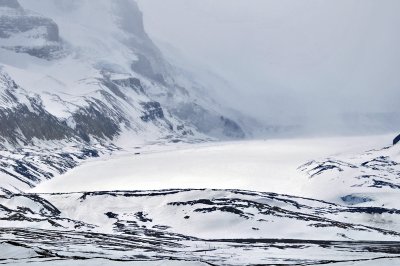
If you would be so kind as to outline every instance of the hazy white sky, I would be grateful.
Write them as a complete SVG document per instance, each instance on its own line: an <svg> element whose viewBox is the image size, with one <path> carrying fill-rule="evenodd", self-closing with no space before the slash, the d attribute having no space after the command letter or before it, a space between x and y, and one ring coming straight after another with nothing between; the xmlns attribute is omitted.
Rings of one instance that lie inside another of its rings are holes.
<svg viewBox="0 0 400 266"><path fill-rule="evenodd" d="M369 112L398 110L398 101L400 97L400 1L396 0L193 0L137 0L144 14L145 26L150 36L162 43L167 43L177 48L187 59L205 66L229 80L242 94L232 98L233 102L239 99L241 107L252 113L268 113L276 115L287 115L299 113L333 113L344 111L356 111Z"/></svg>

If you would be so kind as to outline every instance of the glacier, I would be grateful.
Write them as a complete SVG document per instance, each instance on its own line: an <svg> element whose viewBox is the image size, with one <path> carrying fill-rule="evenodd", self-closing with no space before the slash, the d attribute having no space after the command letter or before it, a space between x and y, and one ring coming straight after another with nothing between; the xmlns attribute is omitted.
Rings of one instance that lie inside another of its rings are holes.
<svg viewBox="0 0 400 266"><path fill-rule="evenodd" d="M393 135L250 140L257 135L258 122L235 110L228 108L207 94L208 85L167 60L145 31L142 13L134 0L56 0L0 0L0 264L15 265L201 265L395 265L400 263L400 207L398 203L400 184L400 145L392 145ZM291 134L292 127L282 128L278 126L268 129L282 135Z"/></svg>

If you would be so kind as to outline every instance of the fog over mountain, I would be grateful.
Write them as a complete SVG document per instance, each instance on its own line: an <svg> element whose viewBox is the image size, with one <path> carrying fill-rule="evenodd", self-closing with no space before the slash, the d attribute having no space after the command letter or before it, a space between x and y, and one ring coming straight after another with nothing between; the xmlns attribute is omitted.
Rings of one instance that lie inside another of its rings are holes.
<svg viewBox="0 0 400 266"><path fill-rule="evenodd" d="M0 0L0 265L27 265L90 266L94 265L195 266L289 265L382 266L400 265L400 114L397 102L400 97L398 15L400 2L380 0L131 0Z"/></svg>
<svg viewBox="0 0 400 266"><path fill-rule="evenodd" d="M309 133L322 130L329 133L390 131L397 128L399 114L398 101L400 97L400 76L398 72L400 65L400 36L398 32L400 25L398 13L400 2L395 0L332 0L328 1L308 0L299 1L293 0L274 1L270 0L169 0L139 0L138 2L144 14L144 23L149 34L162 49L164 53L176 58L177 50L184 59L181 63L196 65L191 69L204 74L205 70L217 73L230 83L231 87L216 86L210 93L246 113L256 117L265 123L298 124L307 125Z"/></svg>

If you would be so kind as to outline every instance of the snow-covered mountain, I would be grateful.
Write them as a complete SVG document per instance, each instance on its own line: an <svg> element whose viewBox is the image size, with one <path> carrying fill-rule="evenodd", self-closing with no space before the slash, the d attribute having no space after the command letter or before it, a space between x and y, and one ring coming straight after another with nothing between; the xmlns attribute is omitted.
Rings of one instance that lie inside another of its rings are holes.
<svg viewBox="0 0 400 266"><path fill-rule="evenodd" d="M201 86L182 75L179 70L167 62L147 34L143 26L142 15L135 2L129 0L107 1L62 1L41 0L33 1L4 0L0 2L0 132L1 146L5 154L1 157L2 171L18 180L20 184L12 184L17 190L34 184L52 176L55 172L60 174L78 163L80 157L88 157L115 149L114 145L124 148L140 143L152 141L172 142L205 140L215 138L242 138L246 135L239 124L227 116L228 112L202 93ZM40 147L68 159L69 163L61 163L57 156L52 160L28 150ZM18 158L27 162L22 170ZM47 164L49 169L43 170L42 164ZM71 151L64 147L73 147Z"/></svg>
<svg viewBox="0 0 400 266"><path fill-rule="evenodd" d="M218 143L204 143L210 140L240 139L252 133L249 126L258 127L257 121L252 121L235 111L226 109L207 95L208 90L199 79L171 64L145 32L141 11L133 0L0 0L0 263L15 265L37 264L62 265L206 265L314 265L330 263L337 265L382 265L399 262L400 224L400 208L397 202L400 170L399 145L387 146L387 136L339 140L288 140ZM286 126L278 127L265 130L286 131Z"/></svg>

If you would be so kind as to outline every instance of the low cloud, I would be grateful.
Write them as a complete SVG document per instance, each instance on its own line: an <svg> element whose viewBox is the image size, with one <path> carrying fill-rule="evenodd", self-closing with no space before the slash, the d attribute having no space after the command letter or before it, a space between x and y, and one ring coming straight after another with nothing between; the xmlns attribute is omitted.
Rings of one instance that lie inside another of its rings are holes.
<svg viewBox="0 0 400 266"><path fill-rule="evenodd" d="M341 0L329 1L307 0L302 1L288 0L191 0L137 0L144 14L145 26L151 37L175 47L188 60L216 73L228 81L233 87L230 94L222 93L225 102L245 113L256 117L266 123L276 121L292 123L299 116L309 123L328 127L347 126L348 115L372 116L377 113L377 124L394 123L390 118L383 119L381 114L391 114L399 112L398 103L400 96L400 76L397 72L400 68L400 37L398 31L400 24L398 13L400 2L396 0Z"/></svg>

